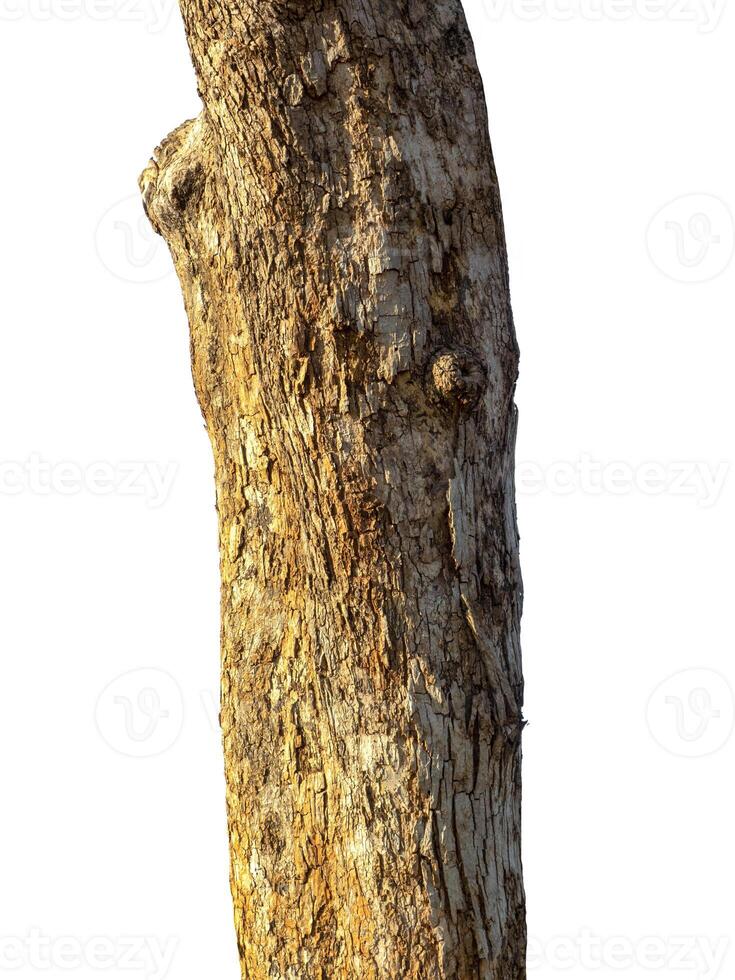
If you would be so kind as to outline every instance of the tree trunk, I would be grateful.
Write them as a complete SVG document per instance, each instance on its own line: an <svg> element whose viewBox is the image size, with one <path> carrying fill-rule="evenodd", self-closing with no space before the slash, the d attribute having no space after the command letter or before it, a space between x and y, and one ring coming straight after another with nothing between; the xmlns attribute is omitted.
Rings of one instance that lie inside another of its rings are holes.
<svg viewBox="0 0 735 980"><path fill-rule="evenodd" d="M519 640L521 593L513 485L517 362L501 213L480 77L460 0L180 0L204 109L164 140L141 179L148 215L171 247L190 319L193 376L215 455L222 570L222 722L226 762L233 890L243 977L377 980L453 978L516 980L525 976L525 922L520 845L521 666Z"/></svg>

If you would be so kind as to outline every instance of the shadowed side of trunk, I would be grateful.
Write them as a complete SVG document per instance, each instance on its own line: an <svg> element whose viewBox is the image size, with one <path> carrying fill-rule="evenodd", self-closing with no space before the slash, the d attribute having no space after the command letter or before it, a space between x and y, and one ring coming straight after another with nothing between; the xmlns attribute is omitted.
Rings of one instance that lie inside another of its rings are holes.
<svg viewBox="0 0 735 980"><path fill-rule="evenodd" d="M361 2L180 0L204 109L165 140L141 178L147 213L172 250L191 326L193 376L215 455L222 570L223 710L234 904L244 978L521 980L525 975L525 922L520 847L521 668L519 638L521 594L513 483L517 362L501 215L480 78L459 0L365 0Z"/></svg>

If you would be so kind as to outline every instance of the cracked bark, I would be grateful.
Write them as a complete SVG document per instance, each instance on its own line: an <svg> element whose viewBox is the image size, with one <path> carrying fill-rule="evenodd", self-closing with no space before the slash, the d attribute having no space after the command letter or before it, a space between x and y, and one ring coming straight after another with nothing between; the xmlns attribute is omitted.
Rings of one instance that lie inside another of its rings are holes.
<svg viewBox="0 0 735 980"><path fill-rule="evenodd" d="M180 0L204 110L164 140L140 180L147 213L171 248L189 314L194 381L215 454L222 571L222 721L227 776L233 895L244 978L471 978L513 980L525 977L525 921L520 846L521 670L519 636L521 597L513 481L517 360L501 213L479 74L460 0Z"/></svg>

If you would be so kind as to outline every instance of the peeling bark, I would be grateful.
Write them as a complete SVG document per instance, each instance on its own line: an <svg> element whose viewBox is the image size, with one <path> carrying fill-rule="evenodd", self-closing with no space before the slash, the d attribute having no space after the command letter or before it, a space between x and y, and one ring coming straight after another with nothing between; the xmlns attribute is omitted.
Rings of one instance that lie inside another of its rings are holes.
<svg viewBox="0 0 735 980"><path fill-rule="evenodd" d="M521 667L519 633L522 596L513 486L517 360L500 204L479 74L460 0L180 0L204 109L163 141L141 179L147 213L169 244L182 285L190 325L194 383L215 452L222 574L222 707L234 899L243 977L383 980L445 978L525 978L525 921L520 846Z"/></svg>

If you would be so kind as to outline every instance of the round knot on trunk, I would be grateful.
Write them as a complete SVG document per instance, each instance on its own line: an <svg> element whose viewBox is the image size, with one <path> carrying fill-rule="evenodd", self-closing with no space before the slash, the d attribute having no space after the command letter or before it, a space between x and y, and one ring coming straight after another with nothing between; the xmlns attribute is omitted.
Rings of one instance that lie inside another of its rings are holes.
<svg viewBox="0 0 735 980"><path fill-rule="evenodd" d="M487 384L487 372L481 360L475 352L465 347L457 347L450 350L443 350L437 353L431 363L431 380L434 388L440 399L447 404L454 405L465 411L472 409L478 402Z"/></svg>
<svg viewBox="0 0 735 980"><path fill-rule="evenodd" d="M207 135L203 118L201 116L183 124L171 133L156 150L153 157L139 179L145 210L156 231L160 234L176 235L182 231L187 213L199 200L202 196L206 179L205 163L206 155L204 147Z"/></svg>

